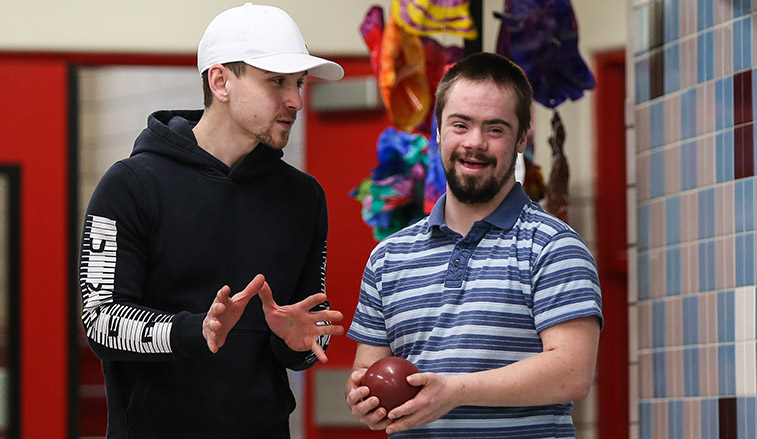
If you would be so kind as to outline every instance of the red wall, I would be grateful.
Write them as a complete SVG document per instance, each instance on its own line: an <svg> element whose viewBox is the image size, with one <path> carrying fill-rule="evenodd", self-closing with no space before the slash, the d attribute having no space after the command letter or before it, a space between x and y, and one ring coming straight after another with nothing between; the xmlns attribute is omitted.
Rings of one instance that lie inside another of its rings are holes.
<svg viewBox="0 0 757 439"><path fill-rule="evenodd" d="M372 231L361 219L361 204L349 196L349 192L365 178L377 164L376 151L376 142L381 132L391 123L384 111L359 111L336 113L318 113L306 108L306 171L317 178L326 191L329 213L329 231L326 287L332 307L339 310L345 315L344 326L348 329L357 303L362 272L370 252L377 243L373 238ZM387 437L380 432L372 432L366 428L353 429L320 428L313 423L314 411L313 406L312 369L307 373L308 402L305 406L307 439L326 439ZM315 368L351 367L357 343L344 336L332 338L328 353L329 363ZM346 77L373 75L368 57L334 59L344 67Z"/></svg>
<svg viewBox="0 0 757 439"><path fill-rule="evenodd" d="M68 126L67 65L57 61L32 61L0 60L0 77L5 79L0 91L0 102L4 103L0 112L4 134L0 138L0 163L21 166L20 256L20 426L21 438L62 438L68 435L68 338L69 303L68 214Z"/></svg>

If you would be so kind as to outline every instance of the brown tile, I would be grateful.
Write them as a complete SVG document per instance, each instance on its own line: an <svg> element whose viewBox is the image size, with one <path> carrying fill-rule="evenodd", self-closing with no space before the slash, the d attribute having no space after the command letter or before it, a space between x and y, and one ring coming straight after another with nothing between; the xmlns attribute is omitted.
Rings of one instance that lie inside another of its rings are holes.
<svg viewBox="0 0 757 439"><path fill-rule="evenodd" d="M734 124L738 125L752 121L752 73L750 69L737 74L733 76L734 110Z"/></svg>
<svg viewBox="0 0 757 439"><path fill-rule="evenodd" d="M718 403L719 438L720 439L738 439L737 434L737 411L736 398L719 398Z"/></svg>
<svg viewBox="0 0 757 439"><path fill-rule="evenodd" d="M754 175L754 157L753 134L753 124L751 123L745 125L737 126L734 132L734 178L738 179L750 177Z"/></svg>

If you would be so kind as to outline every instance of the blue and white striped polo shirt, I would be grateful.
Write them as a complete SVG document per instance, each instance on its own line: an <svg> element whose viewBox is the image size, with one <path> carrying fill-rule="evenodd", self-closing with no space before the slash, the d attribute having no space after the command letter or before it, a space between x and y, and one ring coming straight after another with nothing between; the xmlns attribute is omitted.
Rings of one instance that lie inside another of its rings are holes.
<svg viewBox="0 0 757 439"><path fill-rule="evenodd" d="M484 220L476 222L465 237L447 228L443 217L445 197L440 198L429 216L383 240L371 253L363 275L360 298L348 336L364 344L390 347L394 355L406 358L416 364L421 371L452 375L499 368L542 352L539 332L553 325L580 317L596 316L602 319L600 290L595 262L577 232L529 200L518 183L497 209ZM435 422L410 431L396 433L393 438L566 438L575 436L570 413L572 403L536 407L458 407Z"/></svg>

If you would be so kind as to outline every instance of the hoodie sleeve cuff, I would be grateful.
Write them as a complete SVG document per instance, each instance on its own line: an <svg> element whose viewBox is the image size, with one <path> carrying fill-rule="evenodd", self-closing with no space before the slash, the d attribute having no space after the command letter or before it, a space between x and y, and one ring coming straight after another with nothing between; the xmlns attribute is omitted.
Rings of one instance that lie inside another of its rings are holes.
<svg viewBox="0 0 757 439"><path fill-rule="evenodd" d="M208 351L207 343L202 334L202 324L205 314L192 314L184 312L176 315L171 336L172 350L177 357L190 357Z"/></svg>

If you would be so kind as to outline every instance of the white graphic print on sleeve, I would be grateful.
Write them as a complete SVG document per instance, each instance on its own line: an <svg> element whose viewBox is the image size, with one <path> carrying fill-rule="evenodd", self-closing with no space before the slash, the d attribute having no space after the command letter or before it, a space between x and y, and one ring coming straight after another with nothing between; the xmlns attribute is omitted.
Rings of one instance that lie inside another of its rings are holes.
<svg viewBox="0 0 757 439"><path fill-rule="evenodd" d="M94 341L109 348L140 353L171 353L170 336L172 315L159 313L126 304L113 302L113 298L117 256L117 226L115 220L89 214L86 219L82 249L82 257L80 273L80 285L83 297L82 320L86 329L87 336Z"/></svg>

